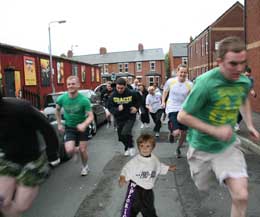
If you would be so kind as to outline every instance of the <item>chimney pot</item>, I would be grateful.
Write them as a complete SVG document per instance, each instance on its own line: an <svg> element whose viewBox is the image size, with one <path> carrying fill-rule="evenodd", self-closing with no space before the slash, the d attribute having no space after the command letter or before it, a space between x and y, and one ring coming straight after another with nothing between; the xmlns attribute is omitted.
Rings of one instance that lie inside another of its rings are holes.
<svg viewBox="0 0 260 217"><path fill-rule="evenodd" d="M72 50L68 50L67 55L68 58L72 58L73 57L73 53Z"/></svg>
<svg viewBox="0 0 260 217"><path fill-rule="evenodd" d="M141 43L139 43L138 46L138 51L143 52L144 48L143 44Z"/></svg>
<svg viewBox="0 0 260 217"><path fill-rule="evenodd" d="M105 47L101 47L100 50L100 55L103 55L107 53L107 51Z"/></svg>

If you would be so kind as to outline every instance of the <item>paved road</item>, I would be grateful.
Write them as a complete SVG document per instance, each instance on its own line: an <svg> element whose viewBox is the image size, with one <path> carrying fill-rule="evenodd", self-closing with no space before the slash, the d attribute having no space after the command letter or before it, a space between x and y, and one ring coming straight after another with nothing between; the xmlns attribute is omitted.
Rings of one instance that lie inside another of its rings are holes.
<svg viewBox="0 0 260 217"><path fill-rule="evenodd" d="M103 126L89 144L90 159L89 163L91 171L87 177L80 177L79 172L79 165L72 161L63 164L54 169L52 175L42 187L40 194L31 209L23 217L119 217L122 204L125 194L126 188L119 188L117 182L120 171L123 165L130 159L122 155L123 151L123 146L117 142L117 137L112 129L107 129ZM229 216L230 199L226 188L219 187L217 182L208 193L204 193L198 192L190 177L186 158L176 159L173 154L174 152L174 145L167 142L166 124L164 125L160 139L157 144L155 152L160 158L162 162L178 165L175 173L170 172L166 175L160 177L154 189L155 193L155 205L157 209L158 216L163 217L225 217ZM250 196L248 217L260 217L260 184L260 163L259 156L247 151L246 152L248 166L250 177L249 186ZM141 133L139 126L140 123L137 123L134 129L135 138ZM149 132L152 128L143 130ZM185 152L186 148L182 150Z"/></svg>

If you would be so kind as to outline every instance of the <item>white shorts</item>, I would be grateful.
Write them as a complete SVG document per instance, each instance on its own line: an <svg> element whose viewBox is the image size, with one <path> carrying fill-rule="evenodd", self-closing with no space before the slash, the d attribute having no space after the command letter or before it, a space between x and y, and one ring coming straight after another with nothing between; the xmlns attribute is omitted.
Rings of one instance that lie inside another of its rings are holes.
<svg viewBox="0 0 260 217"><path fill-rule="evenodd" d="M195 183L199 190L207 190L214 179L214 174L220 184L224 184L225 179L230 178L241 178L248 177L247 170L247 166L242 152L239 148L240 144L240 140L238 138L232 145L223 152L215 154L197 150L191 147L189 149L187 153L187 157L190 168L191 175Z"/></svg>

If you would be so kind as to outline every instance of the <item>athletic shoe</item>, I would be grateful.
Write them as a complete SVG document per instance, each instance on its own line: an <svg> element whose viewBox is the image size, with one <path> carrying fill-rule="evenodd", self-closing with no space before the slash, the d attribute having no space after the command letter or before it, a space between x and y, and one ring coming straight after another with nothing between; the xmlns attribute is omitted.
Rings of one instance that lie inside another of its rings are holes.
<svg viewBox="0 0 260 217"><path fill-rule="evenodd" d="M144 124L145 128L149 128L149 124L147 123Z"/></svg>
<svg viewBox="0 0 260 217"><path fill-rule="evenodd" d="M135 148L130 148L129 151L130 156L134 156L135 154Z"/></svg>
<svg viewBox="0 0 260 217"><path fill-rule="evenodd" d="M124 156L129 156L130 155L130 151L131 150L127 149L124 154Z"/></svg>
<svg viewBox="0 0 260 217"><path fill-rule="evenodd" d="M81 176L86 176L88 174L89 170L88 165L84 166L86 167L82 167L81 174Z"/></svg>
<svg viewBox="0 0 260 217"><path fill-rule="evenodd" d="M180 148L177 148L176 151L176 156L177 158L181 158L181 153Z"/></svg>
<svg viewBox="0 0 260 217"><path fill-rule="evenodd" d="M239 124L236 124L234 128L235 132L239 131L240 129L240 128Z"/></svg>
<svg viewBox="0 0 260 217"><path fill-rule="evenodd" d="M144 124L142 123L140 127L142 130L144 128Z"/></svg>
<svg viewBox="0 0 260 217"><path fill-rule="evenodd" d="M159 132L156 132L155 135L155 137L159 137L160 136Z"/></svg>
<svg viewBox="0 0 260 217"><path fill-rule="evenodd" d="M58 163L59 165L61 161L60 158L57 158L56 160L49 162L50 165L54 167L58 165Z"/></svg>
<svg viewBox="0 0 260 217"><path fill-rule="evenodd" d="M168 139L170 143L174 143L174 137L171 132L170 134L169 132Z"/></svg>

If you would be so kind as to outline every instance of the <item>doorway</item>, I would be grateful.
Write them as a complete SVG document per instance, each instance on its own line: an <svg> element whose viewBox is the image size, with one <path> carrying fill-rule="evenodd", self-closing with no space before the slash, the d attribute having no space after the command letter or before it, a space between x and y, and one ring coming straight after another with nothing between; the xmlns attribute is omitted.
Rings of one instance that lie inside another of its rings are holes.
<svg viewBox="0 0 260 217"><path fill-rule="evenodd" d="M10 97L14 97L16 96L15 89L15 73L13 69L6 69L4 70L5 84L5 96Z"/></svg>

